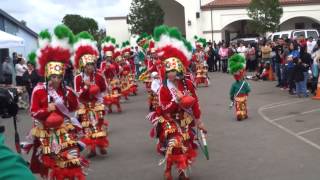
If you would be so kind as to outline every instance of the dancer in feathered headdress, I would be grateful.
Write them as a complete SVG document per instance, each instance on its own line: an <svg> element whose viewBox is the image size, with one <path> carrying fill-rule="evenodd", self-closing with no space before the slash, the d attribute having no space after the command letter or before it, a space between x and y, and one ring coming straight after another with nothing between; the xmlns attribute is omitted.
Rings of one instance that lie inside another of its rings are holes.
<svg viewBox="0 0 320 180"><path fill-rule="evenodd" d="M103 102L103 94L106 90L106 84L105 80L101 74L96 71L96 61L99 55L96 43L93 39L92 35L87 32L80 32L76 37L75 42L73 46L74 50L74 54L73 61L74 67L79 73L75 78L75 91L79 94L80 107L77 112L82 126L82 131L84 135L81 139L90 149L90 152L87 157L92 157L96 155L96 147L98 147L101 154L105 155L107 152L107 148L109 144L107 137L106 129L107 123L104 119L105 112L105 108Z"/></svg>
<svg viewBox="0 0 320 180"><path fill-rule="evenodd" d="M205 39L203 38L199 38L196 36L194 37L196 41L195 42L196 50L194 54L193 55L192 60L194 64L195 68L195 76L196 86L200 85L198 84L203 84L207 87L209 85L208 70L208 63L207 65L208 56L204 48L205 48L207 43Z"/></svg>
<svg viewBox="0 0 320 180"><path fill-rule="evenodd" d="M200 118L201 114L197 96L192 82L184 77L185 74L189 66L192 53L192 45L184 39L178 29L165 26L158 26L154 31L155 46L157 50L160 59L163 65L161 71L163 85L159 88L159 106L155 112L159 120L155 123L157 127L157 137L159 137L158 150L164 154L165 154L166 165L165 176L166 179L171 179L171 169L173 165L177 166L179 173L179 177L183 179L187 179L187 168L193 161L197 154L195 140L195 132L191 129L195 127L205 132L204 125Z"/></svg>
<svg viewBox="0 0 320 180"><path fill-rule="evenodd" d="M232 102L230 105L230 109L233 105L235 105L236 113L236 119L240 121L248 118L247 107L247 98L250 91L250 85L244 79L246 62L244 58L240 55L239 54L235 54L229 58L228 63L228 68L229 72L233 75L235 80L236 80L232 85L230 89L230 98Z"/></svg>
<svg viewBox="0 0 320 180"><path fill-rule="evenodd" d="M81 126L76 118L74 112L78 107L78 102L77 97L71 88L64 86L63 79L65 67L69 62L72 55L72 44L74 41L74 36L70 29L63 25L55 26L53 37L47 30L40 32L39 37L39 48L37 52L37 67L39 74L45 78L45 83L40 83L34 88L31 100L31 115L34 119L34 126L32 130L32 134L34 138L34 152L31 161L30 167L34 173L39 173L43 176L47 177L50 171L50 179L56 179L61 180L66 179L85 179L82 166L85 161L80 157L80 152L79 145L84 143L77 142L74 132L76 126L80 128Z"/></svg>

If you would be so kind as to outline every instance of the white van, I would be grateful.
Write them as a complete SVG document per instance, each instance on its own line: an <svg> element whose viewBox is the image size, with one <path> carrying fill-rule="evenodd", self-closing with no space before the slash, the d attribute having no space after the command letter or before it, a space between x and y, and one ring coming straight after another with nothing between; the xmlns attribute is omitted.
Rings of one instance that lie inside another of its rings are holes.
<svg viewBox="0 0 320 180"><path fill-rule="evenodd" d="M317 40L319 38L319 34L318 30L314 29L295 29L297 30L292 30L276 32L272 33L268 38L268 40L276 41L278 38L289 39L295 39L301 36L304 36L306 38L312 37Z"/></svg>

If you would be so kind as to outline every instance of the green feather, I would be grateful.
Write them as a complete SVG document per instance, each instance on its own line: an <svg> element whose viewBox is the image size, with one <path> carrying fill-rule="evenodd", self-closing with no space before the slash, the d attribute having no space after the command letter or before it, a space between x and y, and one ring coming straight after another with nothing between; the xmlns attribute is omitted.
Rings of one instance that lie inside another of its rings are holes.
<svg viewBox="0 0 320 180"><path fill-rule="evenodd" d="M149 43L145 43L142 48L145 50L149 47Z"/></svg>
<svg viewBox="0 0 320 180"><path fill-rule="evenodd" d="M37 52L33 51L32 52L28 54L28 63L29 63L35 66L36 64L36 53Z"/></svg>
<svg viewBox="0 0 320 180"><path fill-rule="evenodd" d="M160 25L162 26L159 26L154 29L153 36L155 40L155 41L159 41L161 36L161 35L169 33L168 32L168 26L164 25Z"/></svg>
<svg viewBox="0 0 320 180"><path fill-rule="evenodd" d="M76 41L79 41L81 39L85 39L94 40L93 36L86 31L83 31L79 33L76 35Z"/></svg>
<svg viewBox="0 0 320 180"><path fill-rule="evenodd" d="M111 43L114 44L116 43L116 39L115 38L111 38Z"/></svg>
<svg viewBox="0 0 320 180"><path fill-rule="evenodd" d="M148 37L148 35L145 31L144 33L140 34L136 41L136 43L138 43L143 39Z"/></svg>
<svg viewBox="0 0 320 180"><path fill-rule="evenodd" d="M63 25L59 25L55 27L54 32L55 36L59 39L62 39L67 38L69 43L72 44L74 41L74 36L72 32L67 26Z"/></svg>
<svg viewBox="0 0 320 180"><path fill-rule="evenodd" d="M49 29L46 29L42 31L39 33L39 38L42 39L48 39L50 42L51 38L51 35L48 30Z"/></svg>
<svg viewBox="0 0 320 180"><path fill-rule="evenodd" d="M235 54L229 58L228 63L228 69L231 74L234 74L240 70L245 68L246 61L245 60L242 56L238 54Z"/></svg>
<svg viewBox="0 0 320 180"><path fill-rule="evenodd" d="M171 28L169 30L169 36L173 38L176 38L177 40L181 40L182 38L181 32L175 27Z"/></svg>
<svg viewBox="0 0 320 180"><path fill-rule="evenodd" d="M191 43L184 38L183 37L183 41L188 50L188 51L192 51L192 47Z"/></svg>

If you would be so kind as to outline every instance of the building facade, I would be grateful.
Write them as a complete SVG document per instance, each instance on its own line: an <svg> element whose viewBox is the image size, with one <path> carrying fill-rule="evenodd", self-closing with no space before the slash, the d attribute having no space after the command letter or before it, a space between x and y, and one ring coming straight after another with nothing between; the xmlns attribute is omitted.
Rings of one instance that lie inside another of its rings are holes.
<svg viewBox="0 0 320 180"><path fill-rule="evenodd" d="M37 33L36 33L25 25L4 11L0 9L0 30L5 32L19 37L23 39L24 39L24 47L20 47L4 49L1 49L0 54L1 61L4 57L12 57L12 53L15 52L24 56L22 57L26 57L28 53L29 53L33 50L37 50L37 41L38 37Z"/></svg>
<svg viewBox="0 0 320 180"><path fill-rule="evenodd" d="M117 41L118 45L119 44L130 39L130 36L129 27L127 23L127 16L119 16L117 17L106 17L104 18L106 22L106 34L107 36L116 37Z"/></svg>
<svg viewBox="0 0 320 180"><path fill-rule="evenodd" d="M184 36L189 40L193 39L194 35L202 36L209 40L213 41L230 40L237 37L244 36L255 36L258 34L249 26L251 19L248 17L246 8L247 8L251 0L157 0L164 11L165 12L164 23L170 26L175 26L179 28ZM307 29L311 28L320 30L320 0L280 0L281 5L283 8L283 15L280 21L280 30L303 29ZM109 26L109 30L122 34L118 31L127 31L129 25L117 20L112 22L120 25ZM122 36L114 36L117 38Z"/></svg>

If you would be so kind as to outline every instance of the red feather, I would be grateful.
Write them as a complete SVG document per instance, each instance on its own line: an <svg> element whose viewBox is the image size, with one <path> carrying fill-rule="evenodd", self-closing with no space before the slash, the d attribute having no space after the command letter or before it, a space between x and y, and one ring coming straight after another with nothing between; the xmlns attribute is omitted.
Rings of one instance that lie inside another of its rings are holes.
<svg viewBox="0 0 320 180"><path fill-rule="evenodd" d="M80 46L80 47L76 49L75 54L74 61L74 65L76 69L79 69L79 65L80 59L83 55L87 54L91 54L92 55L98 56L98 52L91 46Z"/></svg>
<svg viewBox="0 0 320 180"><path fill-rule="evenodd" d="M174 57L178 58L182 63L184 65L185 69L189 69L188 68L190 64L190 62L184 54L185 53L183 53L178 49L169 45L162 47L161 49L160 47L158 54L159 52L160 58L163 61L169 58Z"/></svg>
<svg viewBox="0 0 320 180"><path fill-rule="evenodd" d="M115 47L113 46L104 46L102 50L104 53L108 51L112 51L112 53L114 53Z"/></svg>
<svg viewBox="0 0 320 180"><path fill-rule="evenodd" d="M46 47L40 50L41 54L39 54L38 61L39 66L38 67L38 71L41 76L44 76L45 74L45 67L48 62L53 61L64 63L65 66L69 63L71 55L69 49L64 49L60 47L55 47L55 48L48 46L46 46Z"/></svg>
<svg viewBox="0 0 320 180"><path fill-rule="evenodd" d="M115 59L119 56L121 55L120 51L116 51L113 55L113 59Z"/></svg>
<svg viewBox="0 0 320 180"><path fill-rule="evenodd" d="M126 54L124 53L129 52L130 54L131 50L129 47L124 49L120 52L123 54Z"/></svg>

